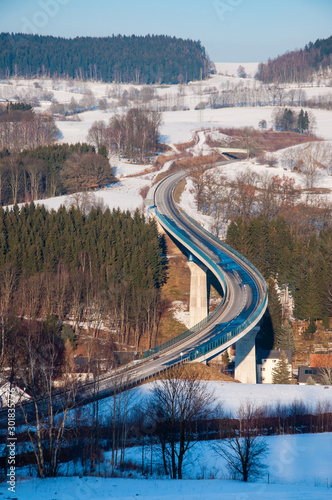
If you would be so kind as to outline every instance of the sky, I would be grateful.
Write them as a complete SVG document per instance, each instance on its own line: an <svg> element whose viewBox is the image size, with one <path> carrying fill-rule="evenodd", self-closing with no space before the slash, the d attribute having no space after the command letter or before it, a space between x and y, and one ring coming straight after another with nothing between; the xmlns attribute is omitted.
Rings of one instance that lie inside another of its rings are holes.
<svg viewBox="0 0 332 500"><path fill-rule="evenodd" d="M326 38L332 35L332 0L0 0L0 32L29 33L69 37L82 36L108 36L120 34L131 35L162 34L201 41L211 59L216 62L263 62L287 51L304 47L307 42L322 38Z"/></svg>

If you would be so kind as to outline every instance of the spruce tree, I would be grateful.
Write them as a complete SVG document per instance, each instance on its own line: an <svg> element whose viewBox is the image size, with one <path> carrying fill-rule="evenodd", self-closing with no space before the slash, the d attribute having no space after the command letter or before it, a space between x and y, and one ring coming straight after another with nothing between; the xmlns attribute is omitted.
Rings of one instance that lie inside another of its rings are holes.
<svg viewBox="0 0 332 500"><path fill-rule="evenodd" d="M272 383L275 384L291 384L291 375L288 364L288 360L286 355L284 351L282 351L281 354L280 358L276 365L272 370Z"/></svg>
<svg viewBox="0 0 332 500"><path fill-rule="evenodd" d="M299 133L303 133L305 129L305 117L303 109L301 109L298 116L297 124L297 128Z"/></svg>
<svg viewBox="0 0 332 500"><path fill-rule="evenodd" d="M283 350L291 350L292 354L295 354L296 350L293 332L291 324L288 323L288 324L281 326L278 335L276 339L276 347Z"/></svg>
<svg viewBox="0 0 332 500"><path fill-rule="evenodd" d="M276 290L275 281L271 278L267 281L268 297L268 308L271 318L272 325L273 329L274 339L276 339L279 337L281 329L281 322L282 310L280 301Z"/></svg>
<svg viewBox="0 0 332 500"><path fill-rule="evenodd" d="M309 118L308 113L309 112L305 111L303 123L303 130L305 131L309 131Z"/></svg>

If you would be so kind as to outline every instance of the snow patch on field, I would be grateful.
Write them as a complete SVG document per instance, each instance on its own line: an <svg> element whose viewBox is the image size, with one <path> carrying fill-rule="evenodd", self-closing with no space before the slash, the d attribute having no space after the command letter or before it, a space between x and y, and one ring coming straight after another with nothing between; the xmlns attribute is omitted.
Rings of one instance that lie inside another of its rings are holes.
<svg viewBox="0 0 332 500"><path fill-rule="evenodd" d="M93 202L103 208L116 209L134 211L137 209L144 210L144 202L142 196L138 193L141 189L149 184L145 179L139 178L127 178L129 179L124 179L119 182L97 190L92 193ZM75 203L75 197L78 195L64 195L51 198L34 201L35 205L44 205L49 210L58 210L62 205L67 207ZM19 204L20 207L25 204ZM12 208L10 205L8 208Z"/></svg>
<svg viewBox="0 0 332 500"><path fill-rule="evenodd" d="M189 316L188 305L182 301L178 300L172 301L172 305L171 310L175 319L186 326L189 330Z"/></svg>
<svg viewBox="0 0 332 500"><path fill-rule="evenodd" d="M234 77L238 77L237 72L240 65L244 67L246 73L249 78L253 78L257 72L259 63L254 62L250 63L227 63L219 62L215 64L216 70L218 74L231 76ZM239 81L246 82L246 79L241 78Z"/></svg>

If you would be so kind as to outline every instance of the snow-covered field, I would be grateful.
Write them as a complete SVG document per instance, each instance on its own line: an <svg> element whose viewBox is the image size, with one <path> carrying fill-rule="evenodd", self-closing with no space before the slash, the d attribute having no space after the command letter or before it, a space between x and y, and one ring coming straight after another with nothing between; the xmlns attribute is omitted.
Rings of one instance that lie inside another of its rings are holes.
<svg viewBox="0 0 332 500"><path fill-rule="evenodd" d="M245 384L232 382L216 381L209 381L207 384L207 389L214 396L216 404L220 404L225 417L235 417L242 405L245 407L249 402L255 407L268 407L272 409L277 407L290 406L294 403L298 405L303 404L309 413L316 414L318 410L326 412L332 411L332 386L310 386L267 384ZM154 382L151 382L132 389L128 394L128 400L133 408L141 406L149 397L154 386ZM107 419L110 415L113 404L113 397L100 400L99 407L100 415ZM85 408L88 416L90 414L92 406L88 404Z"/></svg>
<svg viewBox="0 0 332 500"><path fill-rule="evenodd" d="M161 133L163 140L171 145L191 140L194 131L200 129L213 129L219 127L235 127L252 126L256 128L261 120L266 120L269 127L272 123L272 114L275 107L240 107L217 109L205 109L200 112L194 109L201 100L207 100L211 91L230 85L239 84L247 86L254 86L258 84L253 78L257 69L257 63L247 63L243 64L248 76L245 80L237 77L237 69L241 63L216 63L216 74L201 83L195 82L181 86L155 86L155 91L159 98L178 109L181 104L190 109L164 112ZM111 108L106 111L96 109L78 114L79 121L56 121L61 133L61 142L77 143L85 141L89 129L94 121L103 120L107 123L114 113L112 105L114 95L120 95L124 90L140 89L139 86L127 84L108 84L97 82L52 82L52 80L14 80L0 82L0 98L6 98L29 94L34 95L44 92L52 92L59 103L67 103L74 97L78 102L90 90L97 101L102 98L108 100ZM111 162L121 183L99 191L95 194L109 207L133 210L143 207L143 200L139 193L142 188L153 183L158 172L138 177L130 177L146 169L147 165L131 165L113 158ZM317 122L316 133L322 138L332 140L332 111L313 110ZM308 96L321 95L332 92L331 87L326 86L326 81L316 85L312 84L304 86ZM67 196L54 199L40 201L50 208L56 208L67 203ZM182 204L184 208L188 208L192 216L197 216L197 212L192 205L192 198L188 192L183 195ZM41 107L35 109L39 112L48 111L51 101L41 101ZM331 179L326 176L317 185L330 188ZM280 169L273 169L273 174L284 174ZM259 168L261 172L264 167L256 167L249 163L250 168ZM246 167L242 162L235 169ZM298 174L294 174L298 184L300 180ZM196 145L194 154L200 154ZM226 170L227 176L232 172ZM189 184L187 191L191 189Z"/></svg>
<svg viewBox="0 0 332 500"><path fill-rule="evenodd" d="M311 486L300 484L275 484L245 483L227 480L184 480L132 479L81 477L72 477L70 478L63 478L39 480L27 480L17 483L16 493L9 493L5 487L0 486L0 490L6 499L28 500L46 499L45 500L129 500L135 499L144 500L274 500L331 500L331 489L323 485Z"/></svg>
<svg viewBox="0 0 332 500"><path fill-rule="evenodd" d="M260 481L264 484L268 482L276 484L280 483L291 484L304 484L308 486L326 486L328 481L332 488L332 471L330 466L332 458L332 432L322 434L270 436L264 438L269 450L266 459L268 470ZM225 459L220 457L214 450L222 441L202 441L197 443L185 459L184 468L184 477L188 479L206 479L210 478L229 479L229 473ZM142 447L128 449L126 453L126 459L138 464L142 464ZM147 460L150 451L148 447L145 451ZM317 456L317 449L319 449L319 456Z"/></svg>
<svg viewBox="0 0 332 500"><path fill-rule="evenodd" d="M330 465L332 460L332 433L314 435L274 436L266 438L269 450L266 462L269 468L267 473L256 483L244 483L226 479L229 475L224 461L215 454L212 446L217 442L200 442L193 448L185 470L185 479L181 480L158 479L152 478L148 480L141 478L139 470L142 462L142 448L134 448L127 451L126 458L134 461L138 466L138 470L135 474L139 479L124 478L77 477L64 477L44 480L21 478L16 483L15 493L7 491L8 485L0 484L0 495L7 499L28 500L42 499L49 500L127 500L135 498L143 500L258 500L326 500L332 498L332 473ZM149 463L150 448L146 447L146 463ZM106 455L105 474L109 468Z"/></svg>

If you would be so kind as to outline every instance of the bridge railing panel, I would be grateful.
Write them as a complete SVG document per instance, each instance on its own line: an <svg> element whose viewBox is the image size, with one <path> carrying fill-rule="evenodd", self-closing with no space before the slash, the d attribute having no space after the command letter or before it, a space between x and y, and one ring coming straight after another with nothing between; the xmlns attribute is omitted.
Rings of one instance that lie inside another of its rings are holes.
<svg viewBox="0 0 332 500"><path fill-rule="evenodd" d="M146 358L155 355L164 350L169 348L182 341L187 339L211 321L215 315L219 312L224 303L224 297L223 299L214 310L205 318L191 328L171 339L148 350L143 353L144 358ZM157 210L155 210L156 215L163 223L183 241L189 245L203 260L208 261L210 265L221 279L226 290L226 283L223 274L216 264L211 260L173 225L163 215L159 214Z"/></svg>
<svg viewBox="0 0 332 500"><path fill-rule="evenodd" d="M201 226L183 211L182 212L183 216L187 218L191 223L215 241L221 246L237 256L239 260L247 264L256 274L260 279L263 284L264 295L263 300L257 309L240 325L226 334L211 342L204 344L198 349L190 355L190 361L202 355L203 349L205 354L227 342L247 328L252 323L257 319L266 305L267 297L267 293L264 279L255 266L238 252L211 234ZM175 337L144 352L143 355L145 359L155 355L187 339L209 323L220 310L224 302L223 300L215 310L200 322L191 328ZM168 221L168 219L155 210L156 215L162 222L166 226L184 242L196 252L204 261L208 261L210 265L221 279L226 290L226 283L223 274L216 264L207 256L175 226ZM214 347L216 341L219 344Z"/></svg>

